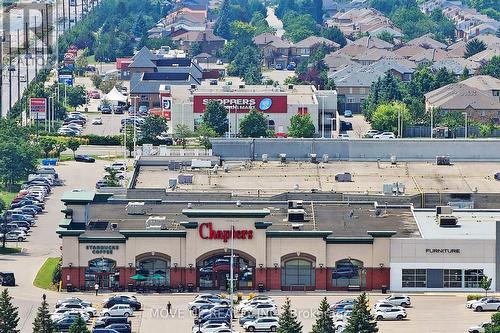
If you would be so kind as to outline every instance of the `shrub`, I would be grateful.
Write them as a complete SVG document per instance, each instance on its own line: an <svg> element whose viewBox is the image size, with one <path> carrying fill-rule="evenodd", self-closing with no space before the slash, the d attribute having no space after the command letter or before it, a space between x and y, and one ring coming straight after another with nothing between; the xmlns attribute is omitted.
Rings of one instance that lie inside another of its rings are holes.
<svg viewBox="0 0 500 333"><path fill-rule="evenodd" d="M121 135L111 136L102 136L94 135L90 134L92 135L87 135L81 136L81 138L88 139L88 144L91 145L104 145L117 146L121 145Z"/></svg>
<svg viewBox="0 0 500 333"><path fill-rule="evenodd" d="M484 297L484 295L478 294L468 294L467 297L467 301L474 300L478 300L483 297Z"/></svg>
<svg viewBox="0 0 500 333"><path fill-rule="evenodd" d="M59 261L56 267L53 272L52 277L52 283L55 285L59 284L60 280L61 280L62 272L61 265L61 261Z"/></svg>

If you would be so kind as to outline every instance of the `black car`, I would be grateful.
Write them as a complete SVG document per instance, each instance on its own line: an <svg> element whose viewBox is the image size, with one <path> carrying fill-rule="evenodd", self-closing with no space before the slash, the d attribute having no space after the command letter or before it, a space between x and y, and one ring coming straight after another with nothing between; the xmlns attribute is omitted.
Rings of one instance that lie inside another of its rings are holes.
<svg viewBox="0 0 500 333"><path fill-rule="evenodd" d="M112 324L105 327L107 329L112 329L120 333L131 333L131 328L128 324L114 323L116 324Z"/></svg>
<svg viewBox="0 0 500 333"><path fill-rule="evenodd" d="M102 317L98 319L97 319L95 323L94 328L104 328L112 324L125 324L131 327L131 321L126 317Z"/></svg>
<svg viewBox="0 0 500 333"><path fill-rule="evenodd" d="M112 112L111 108L107 106L104 106L100 107L100 110L102 114L111 114Z"/></svg>
<svg viewBox="0 0 500 333"><path fill-rule="evenodd" d="M75 316L71 316L73 317L65 317L59 320L54 322L54 326L57 332L58 331L68 331L70 326L72 325L75 320L76 322L77 317Z"/></svg>
<svg viewBox="0 0 500 333"><path fill-rule="evenodd" d="M352 128L352 123L350 122L345 121L341 121L340 124L340 131L347 131L352 130L353 126Z"/></svg>
<svg viewBox="0 0 500 333"><path fill-rule="evenodd" d="M95 158L92 157L87 155L76 155L75 157L75 161L89 163L93 163L95 162Z"/></svg>
<svg viewBox="0 0 500 333"><path fill-rule="evenodd" d="M45 206L45 204L37 201L31 200L22 200L20 201L15 203L11 205L11 208L19 208L28 205L36 205L42 208L46 207Z"/></svg>
<svg viewBox="0 0 500 333"><path fill-rule="evenodd" d="M103 306L105 308L109 308L115 305L116 304L126 304L133 308L135 312L136 311L141 309L142 305L141 303L135 300L128 297L118 296L113 296L115 297L110 297L107 301Z"/></svg>
<svg viewBox="0 0 500 333"><path fill-rule="evenodd" d="M116 106L114 109L114 113L117 114L124 114L124 108L121 106Z"/></svg>
<svg viewBox="0 0 500 333"><path fill-rule="evenodd" d="M3 286L15 286L15 277L13 272L6 271L2 271L1 273L0 271L0 285Z"/></svg>
<svg viewBox="0 0 500 333"><path fill-rule="evenodd" d="M500 180L500 172L499 172L495 174L494 177L496 180Z"/></svg>

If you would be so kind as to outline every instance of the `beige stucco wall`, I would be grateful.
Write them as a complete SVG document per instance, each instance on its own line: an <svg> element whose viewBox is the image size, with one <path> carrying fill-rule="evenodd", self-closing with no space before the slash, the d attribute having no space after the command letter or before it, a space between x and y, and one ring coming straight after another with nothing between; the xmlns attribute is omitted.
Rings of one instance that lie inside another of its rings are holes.
<svg viewBox="0 0 500 333"><path fill-rule="evenodd" d="M324 264L326 260L326 244L324 240L320 238L267 238L267 258L266 267L273 267L274 263L278 263L281 267L281 257L290 254L308 254L316 257L316 266L319 267L319 264Z"/></svg>
<svg viewBox="0 0 500 333"><path fill-rule="evenodd" d="M63 267L67 267L71 262L73 266L78 266L80 262L79 263L79 258L78 237L76 236L66 236L62 238L63 258L62 265Z"/></svg>
<svg viewBox="0 0 500 333"><path fill-rule="evenodd" d="M126 247L126 252L125 256L127 265L130 263L135 263L136 256L146 253L155 252L164 254L171 257L171 266L174 263L178 263L182 268L183 264L182 260L184 251L183 250L184 243L182 238L175 238L167 237L169 238L146 237L131 237L127 240Z"/></svg>
<svg viewBox="0 0 500 333"><path fill-rule="evenodd" d="M335 267L336 261L348 258L350 258L362 261L365 267L379 267L379 264L383 263L385 267L388 267L390 262L390 238L375 238L373 244L327 244L327 267Z"/></svg>

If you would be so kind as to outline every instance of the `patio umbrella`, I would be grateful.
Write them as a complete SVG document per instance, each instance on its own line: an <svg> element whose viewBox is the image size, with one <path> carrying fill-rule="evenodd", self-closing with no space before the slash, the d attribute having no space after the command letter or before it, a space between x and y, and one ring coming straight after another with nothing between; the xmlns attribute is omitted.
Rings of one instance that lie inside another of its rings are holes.
<svg viewBox="0 0 500 333"><path fill-rule="evenodd" d="M130 277L130 278L134 280L146 280L147 278L142 275L138 274L136 274Z"/></svg>
<svg viewBox="0 0 500 333"><path fill-rule="evenodd" d="M163 279L166 278L162 275L158 274L155 274L150 278L155 279L159 279L157 280L161 279Z"/></svg>

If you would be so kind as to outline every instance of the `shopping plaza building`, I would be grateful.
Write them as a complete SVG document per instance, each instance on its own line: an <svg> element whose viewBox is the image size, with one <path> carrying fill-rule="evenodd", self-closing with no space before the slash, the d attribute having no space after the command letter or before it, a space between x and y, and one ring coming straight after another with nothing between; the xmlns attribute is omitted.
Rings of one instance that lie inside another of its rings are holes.
<svg viewBox="0 0 500 333"><path fill-rule="evenodd" d="M293 162L283 167L277 161L250 166L246 164L233 169L225 168L223 172L211 166L210 171L188 167L170 157L170 162L153 158L138 160L127 191L71 191L62 196L65 216L57 232L62 240L63 285L83 290L92 288L96 282L104 289L151 288L159 291L181 287L196 290L226 290L230 278L231 252L237 289L242 290L307 290L368 290L388 288L394 291L480 291L479 282L484 275L493 278L492 289L500 290L499 281L496 276L500 268L500 260L498 240L500 209L453 209L453 202L443 208L416 208L411 204L392 203L394 198L377 195L360 201L335 192L324 193L296 190L274 195L243 193L245 186L240 174L246 167L255 169L251 179L257 180L261 174L273 174L278 166L285 169L293 179ZM224 189L224 177L230 177L234 192ZM299 169L306 175L311 170L304 162ZM456 224L439 223L445 218ZM287 184L269 184L277 189ZM209 166L220 162L213 159Z"/></svg>

